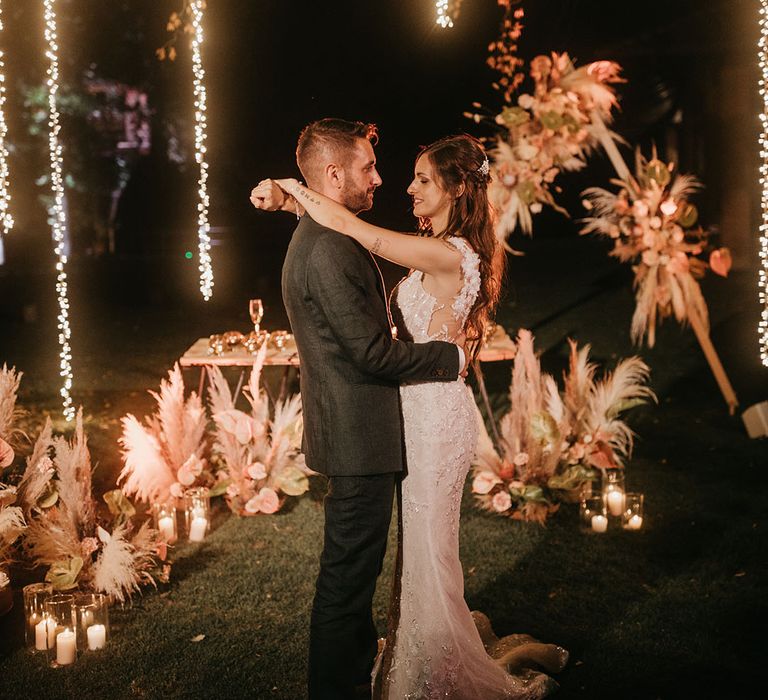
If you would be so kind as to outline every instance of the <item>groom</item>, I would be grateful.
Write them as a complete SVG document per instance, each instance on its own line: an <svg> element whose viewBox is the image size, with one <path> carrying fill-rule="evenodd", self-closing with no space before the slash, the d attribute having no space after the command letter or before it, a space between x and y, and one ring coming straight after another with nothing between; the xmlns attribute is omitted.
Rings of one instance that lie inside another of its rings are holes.
<svg viewBox="0 0 768 700"><path fill-rule="evenodd" d="M324 542L311 617L308 679L310 700L364 697L377 650L377 634L372 618L372 599L384 556L397 475L405 470L398 386L401 381L454 381L464 367L464 352L457 345L441 342L415 344L394 340L382 276L372 255L354 240L322 227L305 214L295 229L282 271L282 293L300 357L304 430L302 447L308 467L329 477L325 506ZM358 213L372 208L374 190L381 184L373 149L378 136L374 125L329 118L309 124L300 134L295 157L308 186ZM299 211L268 179L252 190L251 201L257 209Z"/></svg>

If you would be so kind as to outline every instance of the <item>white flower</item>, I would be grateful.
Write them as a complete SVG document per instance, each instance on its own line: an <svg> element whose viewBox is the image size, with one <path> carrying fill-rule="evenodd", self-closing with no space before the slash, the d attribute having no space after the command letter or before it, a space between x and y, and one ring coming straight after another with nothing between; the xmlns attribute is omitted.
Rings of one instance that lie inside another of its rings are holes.
<svg viewBox="0 0 768 700"><path fill-rule="evenodd" d="M10 582L10 580L8 576L5 572L0 571L0 591L4 589L9 586Z"/></svg>

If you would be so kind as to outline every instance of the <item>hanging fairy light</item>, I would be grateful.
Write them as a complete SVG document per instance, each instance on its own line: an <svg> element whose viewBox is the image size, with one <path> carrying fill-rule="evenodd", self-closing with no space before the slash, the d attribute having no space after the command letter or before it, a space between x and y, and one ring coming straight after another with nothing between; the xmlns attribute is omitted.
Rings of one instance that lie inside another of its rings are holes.
<svg viewBox="0 0 768 700"><path fill-rule="evenodd" d="M9 184L8 152L6 144L7 132L7 127L4 114L6 98L4 64L4 54L0 48L0 225L5 236L9 233L15 223L10 213L10 196L8 188ZM2 19L2 4L0 0L0 35L2 35L4 27Z"/></svg>
<svg viewBox="0 0 768 700"><path fill-rule="evenodd" d="M203 32L202 23L205 0L193 0L190 6L192 18L192 57L194 77L195 139L196 161L201 169L198 184L198 237L200 288L203 297L206 301L211 298L214 284L210 253L210 225L208 220L209 198L207 190L208 166L205 156L206 152L206 121L207 95L204 83L205 72L202 65L201 52L201 45L203 41Z"/></svg>
<svg viewBox="0 0 768 700"><path fill-rule="evenodd" d="M436 4L437 16L436 23L445 28L451 28L454 26L452 18L448 11L449 0L436 0Z"/></svg>
<svg viewBox="0 0 768 700"><path fill-rule="evenodd" d="M760 260L759 283L759 299L763 307L758 328L762 364L768 367L768 0L760 0L760 38L758 44L758 61L760 70L759 83L759 92L762 99L762 112L760 116L761 127L759 139L761 161L760 174L762 221L760 227Z"/></svg>
<svg viewBox="0 0 768 700"><path fill-rule="evenodd" d="M65 243L67 224L62 177L62 147L59 141L60 123L56 99L59 87L58 49L55 6L55 0L43 0L45 23L45 39L47 43L46 57L49 61L47 72L48 103L49 109L49 148L51 172L51 185L54 202L50 211L50 217L55 248L57 277L56 288L59 308L58 321L60 352L60 374L64 380L60 393L63 399L64 415L67 421L73 420L75 413L70 393L73 380L71 361L68 288L66 270L67 258Z"/></svg>

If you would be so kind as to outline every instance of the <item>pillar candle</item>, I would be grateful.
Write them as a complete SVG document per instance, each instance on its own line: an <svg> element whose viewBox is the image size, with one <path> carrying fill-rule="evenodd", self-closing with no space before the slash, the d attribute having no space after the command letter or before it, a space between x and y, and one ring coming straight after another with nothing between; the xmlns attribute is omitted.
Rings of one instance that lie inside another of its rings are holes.
<svg viewBox="0 0 768 700"><path fill-rule="evenodd" d="M627 529L635 530L639 530L642 526L643 520L642 516L636 514L629 518L626 525Z"/></svg>
<svg viewBox="0 0 768 700"><path fill-rule="evenodd" d="M49 648L53 648L54 637L56 629L56 624L54 620L45 616L40 622L35 625L35 646L36 650L45 650Z"/></svg>
<svg viewBox="0 0 768 700"><path fill-rule="evenodd" d="M596 515L592 517L591 524L592 530L599 533L605 533L607 530L608 521L606 517L602 515Z"/></svg>
<svg viewBox="0 0 768 700"><path fill-rule="evenodd" d="M66 629L56 636L56 663L62 666L74 663L76 656L76 637L73 631Z"/></svg>
<svg viewBox="0 0 768 700"><path fill-rule="evenodd" d="M199 542L204 539L208 523L207 519L203 517L195 517L190 524L189 539L192 542Z"/></svg>
<svg viewBox="0 0 768 700"><path fill-rule="evenodd" d="M104 648L106 641L106 627L102 624L95 624L88 627L87 631L88 647L89 650L96 650Z"/></svg>
<svg viewBox="0 0 768 700"><path fill-rule="evenodd" d="M617 517L621 515L624 509L625 499L624 493L619 490L612 490L607 493L606 498L608 509L610 514Z"/></svg>
<svg viewBox="0 0 768 700"><path fill-rule="evenodd" d="M158 526L161 534L167 542L171 542L175 539L174 524L172 516L164 516L158 519Z"/></svg>

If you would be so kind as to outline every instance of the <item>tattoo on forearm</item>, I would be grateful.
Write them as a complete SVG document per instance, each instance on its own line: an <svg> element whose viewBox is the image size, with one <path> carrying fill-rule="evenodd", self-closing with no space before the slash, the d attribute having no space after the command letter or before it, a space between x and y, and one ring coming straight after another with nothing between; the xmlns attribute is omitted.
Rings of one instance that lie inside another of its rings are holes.
<svg viewBox="0 0 768 700"><path fill-rule="evenodd" d="M320 205L321 203L320 199L312 196L312 194L308 191L299 187L296 188L295 196L300 197L314 204Z"/></svg>
<svg viewBox="0 0 768 700"><path fill-rule="evenodd" d="M444 246L453 251L458 251L457 247L449 241L442 239L440 241Z"/></svg>
<svg viewBox="0 0 768 700"><path fill-rule="evenodd" d="M373 245L370 250L370 252L374 254L378 254L379 253L381 249L383 244L383 240L379 237L377 237Z"/></svg>

